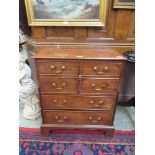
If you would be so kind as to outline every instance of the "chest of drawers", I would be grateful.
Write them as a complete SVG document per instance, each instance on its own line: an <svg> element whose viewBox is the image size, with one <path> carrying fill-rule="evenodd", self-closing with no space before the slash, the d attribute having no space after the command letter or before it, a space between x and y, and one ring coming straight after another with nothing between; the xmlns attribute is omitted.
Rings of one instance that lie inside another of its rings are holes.
<svg viewBox="0 0 155 155"><path fill-rule="evenodd" d="M117 97L119 90L124 64L126 58L125 58L114 50L94 49L51 49L47 50L38 51L33 57L35 61L36 70L41 102L42 113L43 123L42 121L41 132L46 135L50 130L55 129L99 129L104 131L108 135L113 135L114 131L114 127L113 124L115 112Z"/></svg>

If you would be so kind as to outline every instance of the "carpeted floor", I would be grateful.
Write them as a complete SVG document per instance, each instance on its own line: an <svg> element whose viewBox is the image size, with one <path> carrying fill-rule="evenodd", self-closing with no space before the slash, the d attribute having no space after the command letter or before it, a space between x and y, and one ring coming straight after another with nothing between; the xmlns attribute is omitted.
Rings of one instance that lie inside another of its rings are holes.
<svg viewBox="0 0 155 155"><path fill-rule="evenodd" d="M39 129L32 129L20 128L19 141L20 149L19 147L20 155L134 155L135 153L135 145L134 147L135 141L135 135L134 131L116 131L114 137L107 137L103 135L103 132L99 131L75 130L66 130L68 131L58 130L52 131L52 134L48 135L49 136L44 136L40 134Z"/></svg>

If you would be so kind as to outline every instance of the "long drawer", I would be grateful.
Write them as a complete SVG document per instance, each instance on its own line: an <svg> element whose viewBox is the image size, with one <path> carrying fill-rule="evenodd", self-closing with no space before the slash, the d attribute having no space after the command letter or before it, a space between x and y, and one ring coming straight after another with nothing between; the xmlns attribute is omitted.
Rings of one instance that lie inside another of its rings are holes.
<svg viewBox="0 0 155 155"><path fill-rule="evenodd" d="M101 111L68 111L58 110L60 111L48 110L44 110L43 113L43 123L46 124L72 124L89 125L112 125L113 115L111 112Z"/></svg>
<svg viewBox="0 0 155 155"><path fill-rule="evenodd" d="M103 93L116 93L118 91L119 85L119 78L82 78L81 81L80 88L80 92L81 94L88 93L92 93L96 94Z"/></svg>
<svg viewBox="0 0 155 155"><path fill-rule="evenodd" d="M116 96L79 96L61 95L41 95L42 104L42 108L45 109L70 109L93 110L113 110L115 103Z"/></svg>
<svg viewBox="0 0 155 155"><path fill-rule="evenodd" d="M74 78L60 78L45 76L41 76L39 79L40 85L40 89L41 93L68 93L77 94L78 90L78 79Z"/></svg>

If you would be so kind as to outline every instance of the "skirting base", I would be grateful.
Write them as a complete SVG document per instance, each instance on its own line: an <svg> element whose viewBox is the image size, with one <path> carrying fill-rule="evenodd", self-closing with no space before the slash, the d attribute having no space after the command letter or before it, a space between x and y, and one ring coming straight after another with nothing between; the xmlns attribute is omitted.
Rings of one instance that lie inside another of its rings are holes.
<svg viewBox="0 0 155 155"><path fill-rule="evenodd" d="M107 136L113 136L114 134L115 129L114 126L97 125L71 125L63 124L65 125L61 124L42 124L41 127L41 133L45 135L49 134L51 130L60 129L78 129L82 130L80 129L93 130L102 130L105 134Z"/></svg>

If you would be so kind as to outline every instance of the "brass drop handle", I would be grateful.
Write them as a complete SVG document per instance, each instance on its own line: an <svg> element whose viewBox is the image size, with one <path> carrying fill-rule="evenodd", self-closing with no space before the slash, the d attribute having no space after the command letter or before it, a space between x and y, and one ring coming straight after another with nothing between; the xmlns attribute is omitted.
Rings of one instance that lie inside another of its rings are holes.
<svg viewBox="0 0 155 155"><path fill-rule="evenodd" d="M94 71L97 73L95 74L102 75L106 72L104 71L108 71L109 70L108 66L106 66L104 67L102 72L100 71L99 70L100 67L99 66L95 66L94 69Z"/></svg>
<svg viewBox="0 0 155 155"><path fill-rule="evenodd" d="M93 107L97 108L102 106L104 102L105 101L100 100L98 104L94 104L94 101L92 100L91 99L90 104L92 104Z"/></svg>
<svg viewBox="0 0 155 155"><path fill-rule="evenodd" d="M63 73L63 71L67 68L65 66L61 66L61 70L57 71L56 70L56 66L52 65L50 66L53 72L57 74Z"/></svg>
<svg viewBox="0 0 155 155"><path fill-rule="evenodd" d="M56 115L55 118L56 119L58 123L61 123L66 122L64 121L68 118L65 116L62 118L60 118L60 117Z"/></svg>
<svg viewBox="0 0 155 155"><path fill-rule="evenodd" d="M100 91L104 89L106 86L106 84L102 84L101 87L102 88L95 88L96 86L96 84L92 84L91 86L93 86L91 87L97 91Z"/></svg>
<svg viewBox="0 0 155 155"><path fill-rule="evenodd" d="M97 122L101 121L101 117L97 117L97 119L93 119L92 116L89 116L89 120L93 123L99 123Z"/></svg>
<svg viewBox="0 0 155 155"><path fill-rule="evenodd" d="M60 103L56 100L53 100L53 101L56 105L56 106L60 107L65 105L64 104L68 103L67 102L65 99L62 103Z"/></svg>
<svg viewBox="0 0 155 155"><path fill-rule="evenodd" d="M64 89L64 88L66 85L66 83L62 83L61 87L57 87L56 84L57 83L52 83L52 88L53 86L56 90L60 90Z"/></svg>

